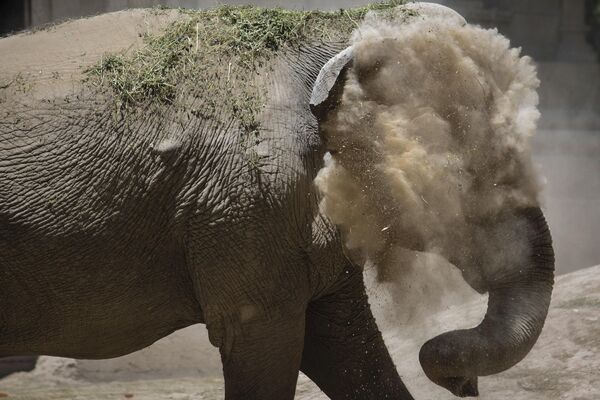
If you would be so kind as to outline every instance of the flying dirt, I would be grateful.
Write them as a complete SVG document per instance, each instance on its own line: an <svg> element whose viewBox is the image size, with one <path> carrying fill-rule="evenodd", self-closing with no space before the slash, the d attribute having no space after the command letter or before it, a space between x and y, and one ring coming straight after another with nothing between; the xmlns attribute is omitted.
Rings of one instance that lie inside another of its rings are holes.
<svg viewBox="0 0 600 400"><path fill-rule="evenodd" d="M465 279L477 287L482 279L497 273L503 265L515 265L529 256L527 246L518 242L528 228L505 211L537 206L541 184L531 161L529 141L534 133L539 116L537 88L539 83L532 60L511 47L509 41L493 29L485 29L467 24L460 17L450 18L446 15L409 18L402 24L370 15L354 33L352 39L353 65L349 67L340 105L322 128L327 144L326 167L319 172L316 183L323 196L320 207L343 231L348 254L362 262L369 259L376 264L379 279L402 282L404 276L414 283L415 250L438 253L458 265L469 264L464 261L475 259L485 266L462 270ZM497 249L497 243L511 241L510 254ZM441 277L423 276L426 281L436 281ZM491 224L499 218L505 223ZM442 296L433 290L431 296Z"/></svg>

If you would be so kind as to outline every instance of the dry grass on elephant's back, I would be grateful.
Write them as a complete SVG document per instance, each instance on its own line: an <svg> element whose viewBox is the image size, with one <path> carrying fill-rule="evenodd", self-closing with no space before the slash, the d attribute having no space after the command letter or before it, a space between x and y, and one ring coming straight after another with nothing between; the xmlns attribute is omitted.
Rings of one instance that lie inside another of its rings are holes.
<svg viewBox="0 0 600 400"><path fill-rule="evenodd" d="M266 9L250 6L222 6L202 11L180 10L180 21L172 23L161 35L145 35L143 47L129 54L125 53L108 54L96 65L87 70L88 80L94 86L110 90L114 95L119 109L131 110L137 106L153 102L182 108L204 118L224 118L232 116L239 121L244 133L256 133L258 129L257 117L265 101L265 89L263 84L272 66L270 61L279 53L305 45L332 42L346 42L359 21L371 10L384 15L405 2L401 0L389 0L363 7L334 12L285 10L280 8ZM156 9L155 13L161 13L162 9ZM407 9L406 14L413 13Z"/></svg>

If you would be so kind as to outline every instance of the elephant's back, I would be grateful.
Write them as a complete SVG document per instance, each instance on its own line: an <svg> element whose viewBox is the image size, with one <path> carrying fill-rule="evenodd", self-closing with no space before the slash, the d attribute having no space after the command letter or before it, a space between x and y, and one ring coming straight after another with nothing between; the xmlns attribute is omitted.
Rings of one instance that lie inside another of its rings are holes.
<svg viewBox="0 0 600 400"><path fill-rule="evenodd" d="M15 100L26 102L33 100L49 100L78 93L85 78L85 71L102 60L105 54L129 51L142 45L144 35L161 32L176 19L185 17L175 10L162 10L158 12L151 9L135 9L105 14L88 18L68 21L33 31L28 31L0 39L0 107Z"/></svg>

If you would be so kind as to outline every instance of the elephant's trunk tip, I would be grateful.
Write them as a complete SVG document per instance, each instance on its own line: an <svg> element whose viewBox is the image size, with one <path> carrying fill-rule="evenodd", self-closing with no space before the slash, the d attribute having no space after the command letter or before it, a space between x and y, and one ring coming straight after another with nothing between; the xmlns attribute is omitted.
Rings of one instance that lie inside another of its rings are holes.
<svg viewBox="0 0 600 400"><path fill-rule="evenodd" d="M495 282L494 286L489 288L488 310L481 324L475 328L448 332L434 338L425 343L420 350L419 359L425 373L431 380L460 397L477 396L477 377L499 373L515 365L527 355L540 335L549 309L554 277L554 257L551 238L546 222L539 208L525 209L519 216L523 217L532 229L533 234L528 238L531 249L527 268L515 274L506 274L502 282Z"/></svg>

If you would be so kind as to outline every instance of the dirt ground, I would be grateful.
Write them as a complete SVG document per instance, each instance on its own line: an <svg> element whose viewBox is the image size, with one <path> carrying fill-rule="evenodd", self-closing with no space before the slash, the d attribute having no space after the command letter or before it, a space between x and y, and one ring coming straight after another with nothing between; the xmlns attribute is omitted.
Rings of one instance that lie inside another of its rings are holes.
<svg viewBox="0 0 600 400"><path fill-rule="evenodd" d="M532 352L518 366L498 375L480 378L480 399L543 400L550 399L563 400L600 400L600 299L600 266L558 277L550 313L543 333ZM165 379L139 379L127 381L91 382L78 378L75 362L62 359L45 360L34 372L15 374L0 381L0 398L31 400L112 400L125 399L148 400L210 400L223 398L223 382L221 378L207 377L180 377ZM406 337L423 337L423 341L432 335L431 326L440 332L453 328L458 321L476 324L485 311L485 299L480 299L465 306L458 306L439 314L427 329L420 327L405 328L401 333L398 329L385 329L384 335L400 373L416 399L435 399L444 400L455 399L452 395L428 381L417 364L417 358L420 341L412 340L406 341ZM327 398L306 377L300 376L296 398L303 400L319 400Z"/></svg>

